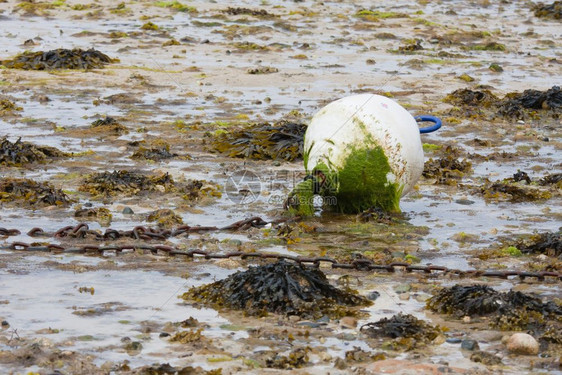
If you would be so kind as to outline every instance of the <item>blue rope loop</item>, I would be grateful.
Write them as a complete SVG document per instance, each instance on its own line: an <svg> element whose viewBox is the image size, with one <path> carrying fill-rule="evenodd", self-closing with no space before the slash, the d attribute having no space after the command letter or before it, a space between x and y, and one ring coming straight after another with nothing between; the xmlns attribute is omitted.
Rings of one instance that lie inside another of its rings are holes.
<svg viewBox="0 0 562 375"><path fill-rule="evenodd" d="M427 127L420 128L419 130L421 134L434 132L435 131L441 128L442 124L442 120L437 117L428 115L422 115L414 117L416 121L421 122L430 122L434 123L434 125Z"/></svg>

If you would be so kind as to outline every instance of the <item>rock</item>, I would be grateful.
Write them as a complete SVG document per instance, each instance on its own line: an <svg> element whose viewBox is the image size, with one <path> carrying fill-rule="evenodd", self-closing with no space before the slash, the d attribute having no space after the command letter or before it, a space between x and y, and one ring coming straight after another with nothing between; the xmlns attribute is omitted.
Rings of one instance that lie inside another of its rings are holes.
<svg viewBox="0 0 562 375"><path fill-rule="evenodd" d="M486 352L477 350L470 357L470 361L481 363L488 366L498 365L502 364L502 362L501 358L491 353Z"/></svg>
<svg viewBox="0 0 562 375"><path fill-rule="evenodd" d="M398 296L400 300L405 301L409 300L410 298L410 294L408 293L400 293L402 294L398 294L400 295Z"/></svg>
<svg viewBox="0 0 562 375"><path fill-rule="evenodd" d="M357 325L357 319L353 317L349 316L347 316L342 318L341 318L339 323L341 327L346 328L352 329L356 327Z"/></svg>
<svg viewBox="0 0 562 375"><path fill-rule="evenodd" d="M455 344L460 343L463 341L459 338L454 337L450 338L447 338L446 341L448 343Z"/></svg>
<svg viewBox="0 0 562 375"><path fill-rule="evenodd" d="M410 284L402 284L395 287L394 290L397 294L406 293L410 291L411 289L411 288Z"/></svg>
<svg viewBox="0 0 562 375"><path fill-rule="evenodd" d="M462 340L461 344L461 348L469 351L478 350L479 348L477 341L470 339L465 339L467 340Z"/></svg>
<svg viewBox="0 0 562 375"><path fill-rule="evenodd" d="M464 323L468 323L467 324L471 322L471 317L469 316L465 316L462 318L462 322Z"/></svg>
<svg viewBox="0 0 562 375"><path fill-rule="evenodd" d="M528 334L524 333L515 333L508 339L506 345L509 352L517 354L530 355L537 355L539 350L539 344L536 339L532 336Z"/></svg>
<svg viewBox="0 0 562 375"><path fill-rule="evenodd" d="M125 207L122 212L125 215L130 215L134 214L134 211L129 207Z"/></svg>
<svg viewBox="0 0 562 375"><path fill-rule="evenodd" d="M378 298L380 297L380 293L377 291L372 291L366 296L368 300L374 301Z"/></svg>
<svg viewBox="0 0 562 375"><path fill-rule="evenodd" d="M338 357L335 362L334 365L335 368L341 370L343 370L347 368L348 366L345 360L341 358Z"/></svg>

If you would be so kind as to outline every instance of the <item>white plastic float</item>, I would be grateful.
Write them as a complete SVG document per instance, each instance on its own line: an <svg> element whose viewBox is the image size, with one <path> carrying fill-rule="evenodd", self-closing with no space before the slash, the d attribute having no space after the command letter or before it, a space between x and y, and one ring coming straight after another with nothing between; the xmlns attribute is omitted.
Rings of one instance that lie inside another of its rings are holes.
<svg viewBox="0 0 562 375"><path fill-rule="evenodd" d="M310 214L314 213L313 202L314 196L322 196L325 208L348 213L356 213L371 207L377 207L389 211L399 211L400 197L411 191L422 173L424 165L424 156L420 134L437 130L441 125L441 120L431 116L420 116L417 120L434 122L434 126L428 128L420 129L415 118L401 106L387 97L370 94L361 94L343 98L329 104L320 110L312 119L304 137L304 165L308 175L306 179L296 187L289 197L288 204L290 208L300 214Z"/></svg>

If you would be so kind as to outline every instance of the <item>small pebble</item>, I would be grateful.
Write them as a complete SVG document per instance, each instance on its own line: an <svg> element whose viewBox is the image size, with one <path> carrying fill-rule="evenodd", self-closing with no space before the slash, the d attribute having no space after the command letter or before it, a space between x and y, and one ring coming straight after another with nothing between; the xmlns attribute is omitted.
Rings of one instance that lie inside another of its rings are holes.
<svg viewBox="0 0 562 375"><path fill-rule="evenodd" d="M352 329L356 327L357 325L357 319L353 317L347 316L340 319L340 326L342 326L344 328Z"/></svg>
<svg viewBox="0 0 562 375"><path fill-rule="evenodd" d="M160 338L169 337L170 335L170 333L165 332L161 332L159 335Z"/></svg>
<svg viewBox="0 0 562 375"><path fill-rule="evenodd" d="M459 338L447 338L446 341L447 343L456 344L461 342L462 340Z"/></svg>
<svg viewBox="0 0 562 375"><path fill-rule="evenodd" d="M470 323L471 321L471 320L470 316L465 316L462 318L462 322L465 323Z"/></svg>
<svg viewBox="0 0 562 375"><path fill-rule="evenodd" d="M537 355L539 350L539 344L536 339L532 336L528 334L524 333L515 333L508 339L506 345L509 352L517 354L530 355Z"/></svg>
<svg viewBox="0 0 562 375"><path fill-rule="evenodd" d="M478 350L479 348L477 341L470 339L465 339L467 340L462 340L461 344L461 348L469 351Z"/></svg>

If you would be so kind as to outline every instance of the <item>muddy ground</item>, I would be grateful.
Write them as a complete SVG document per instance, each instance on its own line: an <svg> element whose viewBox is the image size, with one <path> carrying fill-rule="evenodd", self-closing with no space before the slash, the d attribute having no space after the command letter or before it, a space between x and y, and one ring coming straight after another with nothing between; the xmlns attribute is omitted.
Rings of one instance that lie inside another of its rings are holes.
<svg viewBox="0 0 562 375"><path fill-rule="evenodd" d="M426 309L426 300L446 286L475 284L538 295L544 301L560 305L559 281L484 278L460 279L453 276L333 270L323 261L321 269L335 287L351 288L375 301L371 306L356 309L354 316L309 318L272 313L259 317L177 298L191 287L219 280L260 263L249 259L204 260L143 251L141 245L170 245L184 251L198 249L216 253L236 251L331 257L343 263L364 258L383 265L396 261L453 268L560 272L562 104L555 88L561 85L562 49L559 4L544 8L531 1L396 1L392 2L246 1L233 3L129 1L9 1L0 2L0 206L0 228L20 230L0 235L0 368L2 373L78 374L253 373L348 374L409 373L560 373L561 337L548 339L545 329L512 323L490 326L491 317L446 315ZM390 96L413 114L432 114L444 119L441 131L422 136L427 164L416 190L401 200L402 214L387 217L375 211L361 216L319 213L314 217L256 228L189 233L167 238L124 238L30 236L27 231L37 226L50 233L82 222L102 234L109 228L126 231L135 227L224 226L255 215L267 220L289 219L282 201L305 174L296 148L282 155L269 151L251 155L235 155L218 146L232 134L247 134L249 145L263 145L262 138L252 144L253 124L304 123L325 104L343 96L366 92ZM360 326L399 314L411 314L441 328L441 333L430 340L397 341L369 337ZM130 244L135 250L97 255L14 251L4 248L17 241L74 248L86 245ZM28 56L13 58L24 51L45 52L58 49L93 48L103 54L75 60L63 54L49 66ZM509 353L504 339L521 330L532 334L540 343L538 354ZM256 177L244 190L228 177L245 174ZM551 324L559 324L561 317L555 314Z"/></svg>

